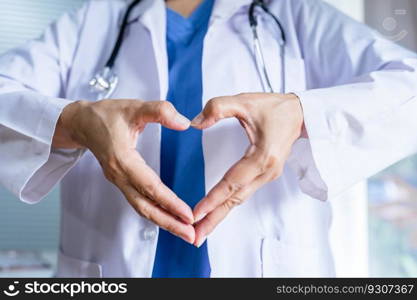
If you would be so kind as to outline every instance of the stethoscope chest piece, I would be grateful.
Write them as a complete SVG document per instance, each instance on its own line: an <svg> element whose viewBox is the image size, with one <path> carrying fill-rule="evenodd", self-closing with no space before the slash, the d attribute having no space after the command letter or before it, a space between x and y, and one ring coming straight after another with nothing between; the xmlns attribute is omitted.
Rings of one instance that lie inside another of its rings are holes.
<svg viewBox="0 0 417 300"><path fill-rule="evenodd" d="M91 91L100 95L100 98L103 99L109 98L112 95L118 84L118 76L113 72L111 68L107 67L97 74L90 80L89 85L91 89Z"/></svg>

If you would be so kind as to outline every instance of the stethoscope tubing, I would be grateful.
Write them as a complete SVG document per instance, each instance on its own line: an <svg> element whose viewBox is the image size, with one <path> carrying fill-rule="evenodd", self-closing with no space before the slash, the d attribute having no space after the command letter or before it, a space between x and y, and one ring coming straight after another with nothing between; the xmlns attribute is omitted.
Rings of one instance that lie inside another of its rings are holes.
<svg viewBox="0 0 417 300"><path fill-rule="evenodd" d="M252 30L254 47L254 53L255 61L261 81L264 92L274 93L275 92L268 72L258 32L258 22L255 11L256 7L260 7L269 17L271 17L276 24L279 30L281 35L281 39L279 41L279 45L280 51L279 55L281 59L281 87L280 91L283 95L286 91L286 87L285 70L286 66L285 61L285 55L286 37L284 29L280 21L269 9L263 0L254 0L251 4L249 8L248 15L249 23Z"/></svg>
<svg viewBox="0 0 417 300"><path fill-rule="evenodd" d="M274 93L274 91L267 67L258 31L258 22L255 11L256 7L260 7L267 15L271 17L276 24L281 34L281 38L279 41L281 64L281 93L285 93L286 89L285 70L285 55L286 37L284 29L280 21L269 9L263 0L253 0L248 11L249 24L251 28L253 36L253 42L255 63L261 80L262 87L264 92ZM111 54L102 71L97 74L89 83L90 87L96 91L99 99L103 99L111 97L117 86L119 80L117 75L113 70L114 65L122 46L125 32L131 12L142 0L135 0L129 4L123 18L121 27Z"/></svg>

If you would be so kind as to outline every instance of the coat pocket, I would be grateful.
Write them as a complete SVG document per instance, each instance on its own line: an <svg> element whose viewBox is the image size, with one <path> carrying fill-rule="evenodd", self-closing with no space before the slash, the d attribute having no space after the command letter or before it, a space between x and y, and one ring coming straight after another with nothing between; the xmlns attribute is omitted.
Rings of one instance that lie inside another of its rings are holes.
<svg viewBox="0 0 417 300"><path fill-rule="evenodd" d="M332 257L330 251L323 250L312 247L289 244L281 241L275 238L264 238L262 241L261 252L262 258L262 277L335 277Z"/></svg>
<svg viewBox="0 0 417 300"><path fill-rule="evenodd" d="M90 277L97 278L102 277L102 268L99 264L86 261L71 257L67 256L61 250L58 255L58 264L57 268L56 277L84 278Z"/></svg>

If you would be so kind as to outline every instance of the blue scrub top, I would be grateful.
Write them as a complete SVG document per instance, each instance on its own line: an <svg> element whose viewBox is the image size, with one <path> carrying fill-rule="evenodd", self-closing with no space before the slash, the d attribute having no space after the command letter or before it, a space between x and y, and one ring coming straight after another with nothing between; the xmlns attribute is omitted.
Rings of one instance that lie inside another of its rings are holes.
<svg viewBox="0 0 417 300"><path fill-rule="evenodd" d="M214 0L205 0L193 13L190 17L186 18L167 7L167 47L169 67L169 88L167 98L179 112L191 120L202 110L202 62L203 42L208 26ZM204 159L202 145L202 131L191 128L183 133L162 127L161 146L161 180L192 208L205 196ZM153 277L210 277L210 268L206 242L199 248L189 244L168 232L161 229L159 233L153 272Z"/></svg>

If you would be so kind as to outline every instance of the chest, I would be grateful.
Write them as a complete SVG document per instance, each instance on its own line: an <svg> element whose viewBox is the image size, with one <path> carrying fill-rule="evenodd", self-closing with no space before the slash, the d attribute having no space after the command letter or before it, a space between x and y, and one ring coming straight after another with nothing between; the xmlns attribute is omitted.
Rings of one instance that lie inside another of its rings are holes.
<svg viewBox="0 0 417 300"><path fill-rule="evenodd" d="M252 32L247 19L247 15L243 9L227 19L211 18L203 42L202 65L203 105L211 98L218 96L230 95L247 92L258 92L263 91L261 76L257 63L254 49ZM136 98L144 100L164 100L168 88L169 70L166 36L166 22L150 20L146 22L139 19L128 26L114 69L119 78L119 83L112 98ZM290 92L304 90L306 86L304 61L299 54L301 52L297 43L287 43L284 54L281 50L279 44L279 35L277 31L268 19L260 18L258 29L260 41L267 71L272 85L275 91L280 91L285 81L285 91ZM110 53L118 33L117 19L104 26L107 34L87 35L81 36L79 49L75 58L72 71L66 92L68 98L79 99L96 100L96 95L89 90L88 81L102 68ZM86 24L85 32L92 31L93 24ZM288 40L296 40L289 35ZM93 55L92 49L97 49ZM291 27L291 23L284 26Z"/></svg>

